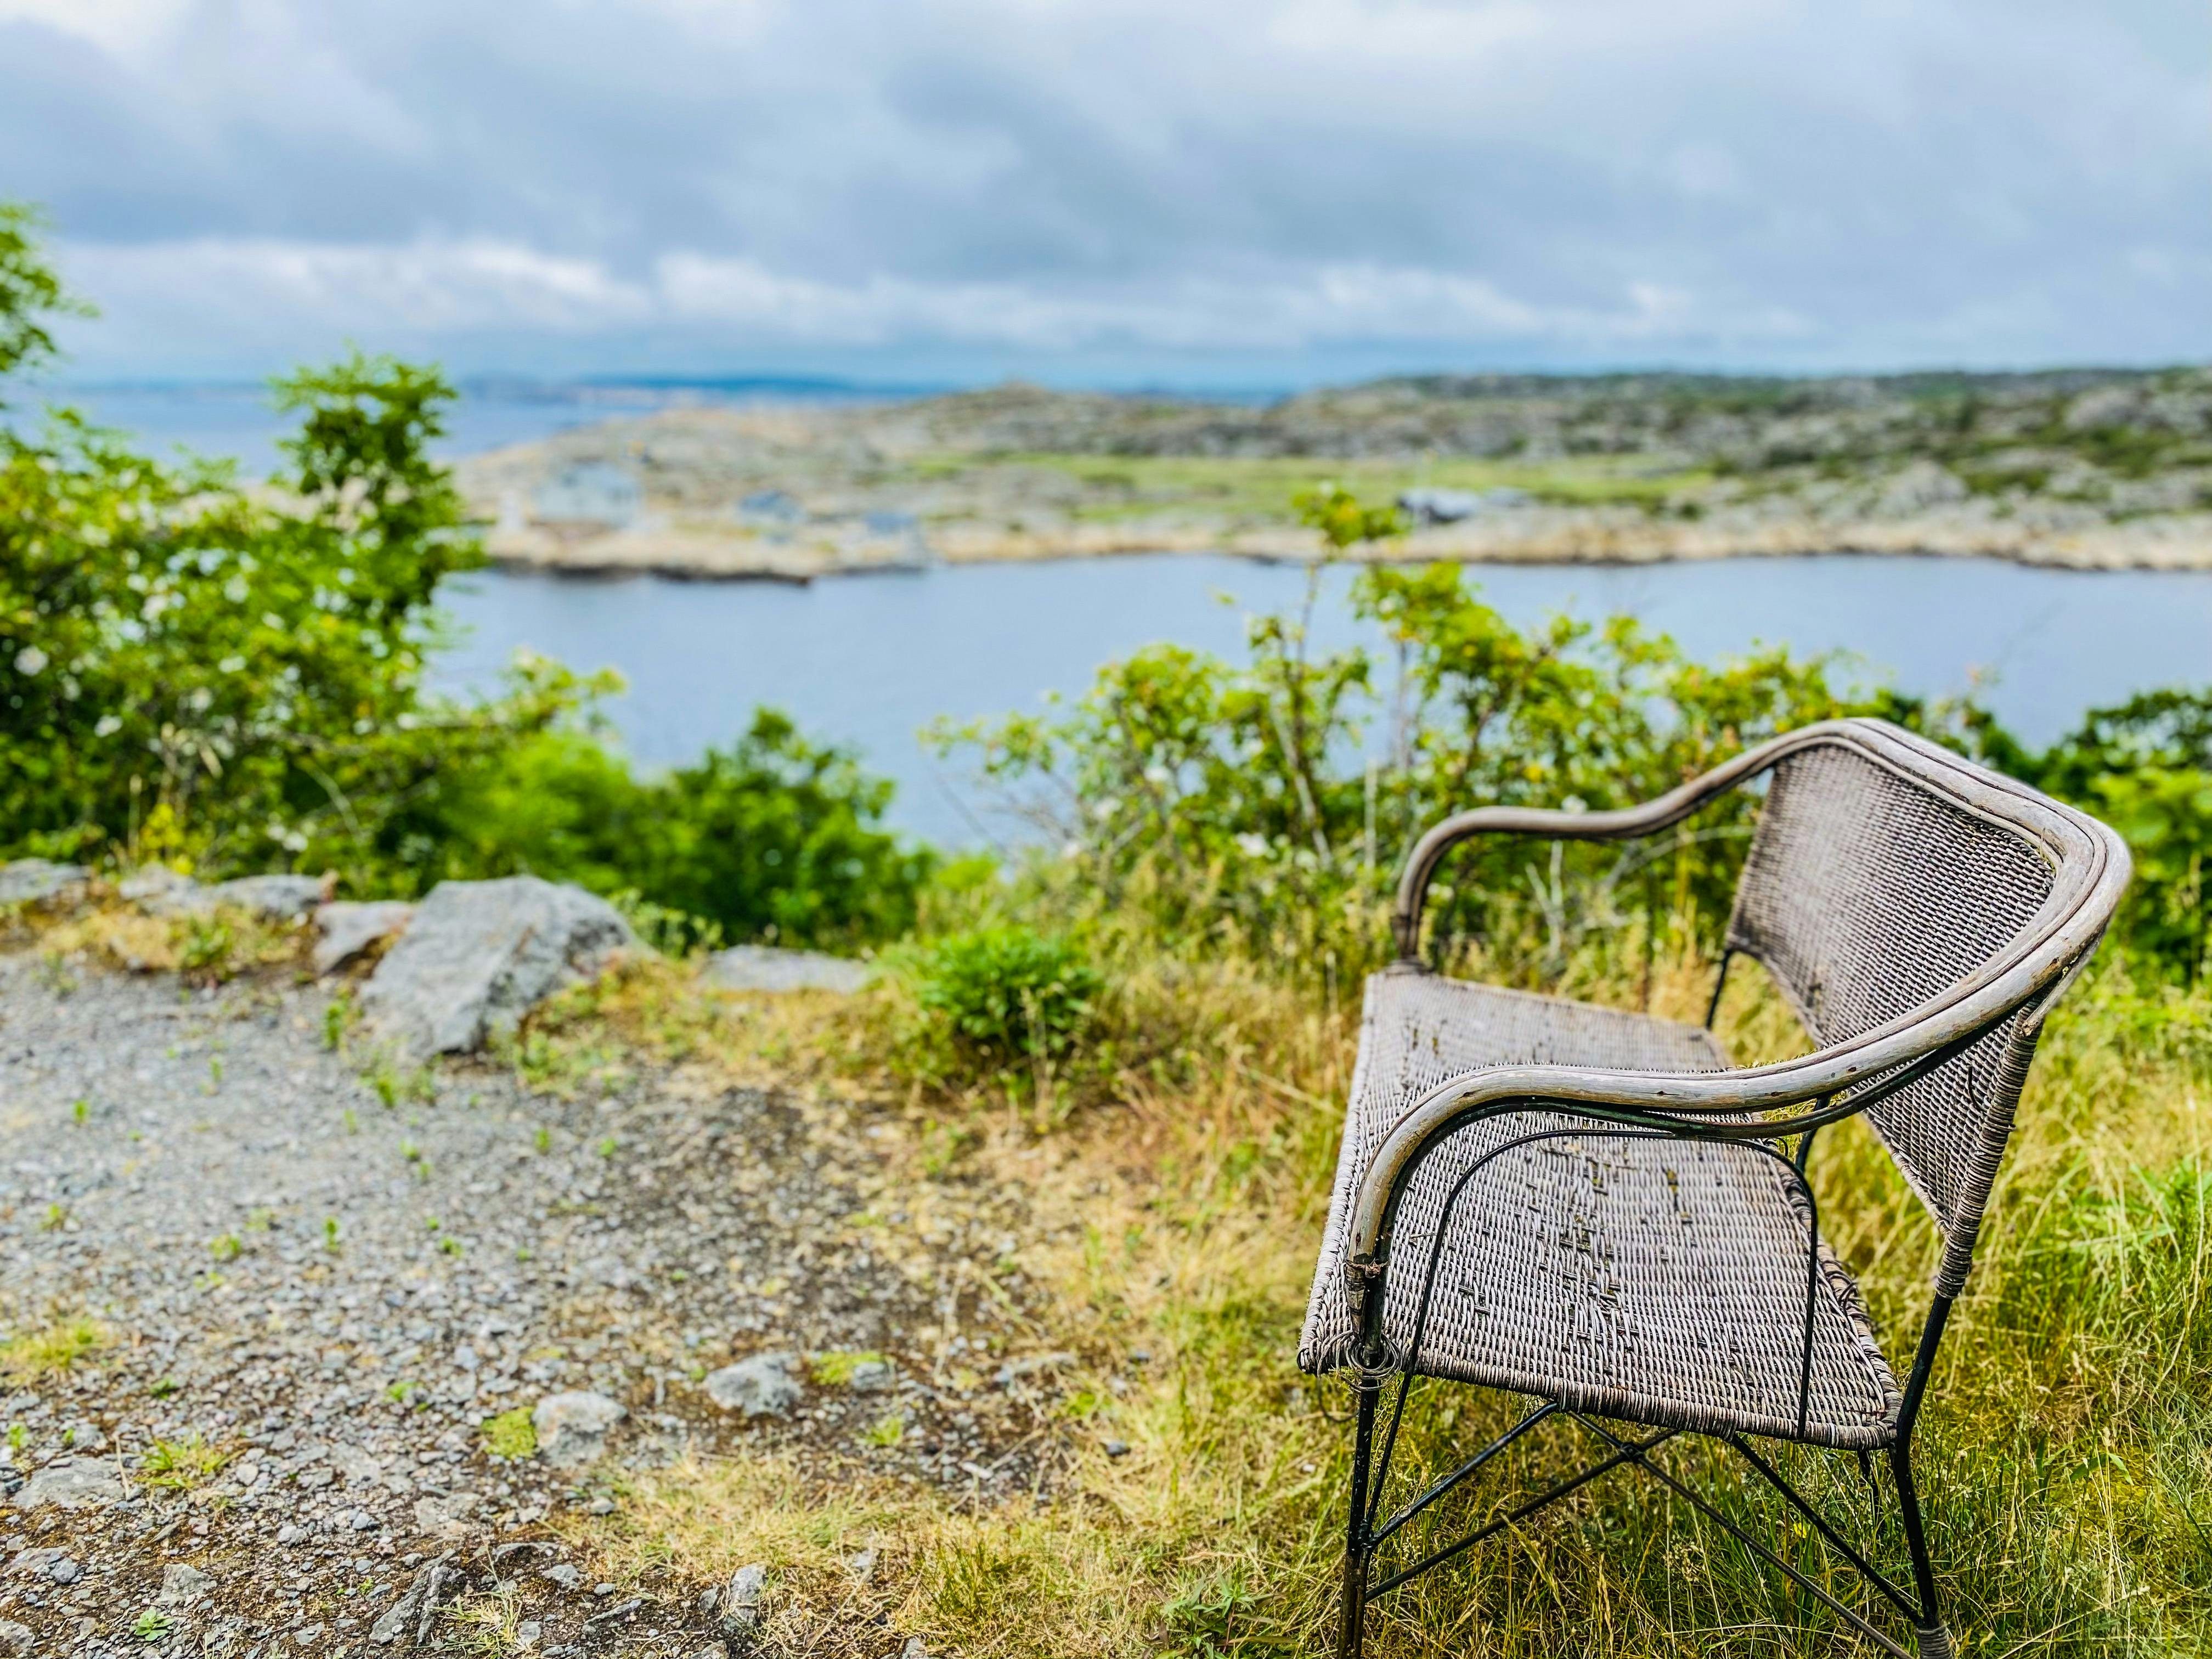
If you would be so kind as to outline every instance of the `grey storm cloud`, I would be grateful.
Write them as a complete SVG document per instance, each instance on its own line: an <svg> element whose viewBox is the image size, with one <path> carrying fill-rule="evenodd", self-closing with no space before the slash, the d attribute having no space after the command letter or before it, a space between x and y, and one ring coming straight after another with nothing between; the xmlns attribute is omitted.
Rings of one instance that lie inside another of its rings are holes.
<svg viewBox="0 0 2212 1659"><path fill-rule="evenodd" d="M1578 0L440 0L350 8L288 0L0 0L0 192L46 205L74 279L107 313L72 339L87 368L259 368L343 340L438 351L462 366L983 362L1022 367L1388 362L1863 364L2171 359L2212 355L2212 15L2197 0L2101 3Z"/></svg>

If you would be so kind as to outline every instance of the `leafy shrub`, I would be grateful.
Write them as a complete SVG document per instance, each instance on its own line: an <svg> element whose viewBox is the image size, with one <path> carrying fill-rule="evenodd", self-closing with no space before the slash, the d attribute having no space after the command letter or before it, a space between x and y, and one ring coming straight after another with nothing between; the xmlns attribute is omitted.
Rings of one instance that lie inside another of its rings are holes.
<svg viewBox="0 0 2212 1659"><path fill-rule="evenodd" d="M255 870L295 863L370 877L386 823L434 779L488 761L572 710L596 688L550 663L525 664L501 698L461 706L425 693L425 662L443 636L430 595L443 575L481 562L449 483L425 456L451 390L432 372L358 357L280 385L283 398L304 414L286 504L270 505L238 489L228 467L154 464L64 412L33 439L0 434L0 655L12 668L0 731L0 821L19 849L59 856L139 855L142 832L158 823L174 840L161 850L182 861Z"/></svg>
<svg viewBox="0 0 2212 1659"><path fill-rule="evenodd" d="M587 733L550 732L438 785L387 828L387 850L416 883L529 872L611 894L635 893L671 921L661 943L676 943L690 917L688 943L732 938L848 945L896 936L913 926L918 894L935 860L881 828L892 786L865 774L848 750L811 744L786 715L763 708L736 742L710 751L696 765L644 777Z"/></svg>
<svg viewBox="0 0 2212 1659"><path fill-rule="evenodd" d="M810 744L783 715L763 710L734 743L666 775L641 776L599 740L589 709L616 682L525 654L492 700L455 702L426 690L428 665L449 636L434 595L446 576L483 562L449 471L429 455L454 392L437 370L358 355L276 382L277 404L300 418L276 492L246 493L227 465L161 465L63 410L33 438L0 429L0 660L8 665L0 726L0 854L151 860L210 871L336 870L355 890L416 893L441 879L532 872L636 898L667 921L664 939L726 936L842 944L891 936L909 927L931 860L881 829L891 786L863 774L848 751ZM40 254L27 213L0 204L0 372L52 355L39 316L71 304Z"/></svg>
<svg viewBox="0 0 2212 1659"><path fill-rule="evenodd" d="M1161 938L1185 948L1242 945L1308 972L1353 968L1381 948L1382 913L1405 847L1437 818L1474 804L1527 804L1603 810L1647 799L1763 737L1857 707L1829 686L1826 665L1775 651L1705 665L1624 617L1597 627L1562 617L1523 632L1479 599L1459 567L1370 568L1354 581L1354 609L1380 629L1388 654L1361 647L1316 655L1304 617L1260 617L1249 625L1249 658L1237 665L1176 646L1156 646L1102 670L1091 692L1071 709L935 730L942 750L968 753L1065 857L1033 874L1095 910L1143 913ZM1739 796L1658 842L1547 848L1494 840L1466 847L1431 898L1440 950L1474 946L1534 975L1555 974L1583 936L1640 915L1646 928L1708 938L1722 916L1755 804Z"/></svg>
<svg viewBox="0 0 2212 1659"><path fill-rule="evenodd" d="M1073 1047L1090 1021L1103 980L1074 943L1018 926L968 931L939 940L921 952L912 970L917 1003L937 1034L975 1060L988 1065L1060 1058Z"/></svg>

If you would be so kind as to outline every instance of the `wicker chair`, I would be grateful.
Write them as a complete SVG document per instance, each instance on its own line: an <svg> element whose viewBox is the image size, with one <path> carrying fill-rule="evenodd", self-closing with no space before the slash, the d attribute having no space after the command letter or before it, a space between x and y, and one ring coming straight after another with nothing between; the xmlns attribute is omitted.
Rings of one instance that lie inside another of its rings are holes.
<svg viewBox="0 0 2212 1659"><path fill-rule="evenodd" d="M1715 1437L1734 1448L1910 1624L1921 1656L1949 1655L1913 1481L1909 1445L1948 1312L1967 1277L1977 1233L2045 1014L2094 951L2129 877L2124 845L2096 821L1886 723L1852 719L1787 733L1641 808L1600 814L1492 808L1462 813L1431 830L1409 855L1394 923L1401 960L1370 980L1339 1169L1299 1354L1310 1372L1348 1372L1358 1399L1339 1653L1359 1653L1367 1603L1615 1468L1635 1467L1664 1482L1884 1650L1910 1659L1907 1648L1723 1516L1650 1454L1685 1431ZM1441 978L1418 962L1424 893L1448 848L1479 834L1619 840L1668 829L1726 791L1763 776L1770 781L1741 878L1705 1028ZM1927 1316L1903 1382L1887 1358L1850 1275L1821 1240L1805 1162L1819 1127L1863 1113L1937 1225L1943 1244ZM1595 1437L1599 1461L1401 1566L1381 1559L1400 1531L1528 1431L1557 1419ZM1457 1380L1534 1397L1506 1434L1384 1517L1391 1455L1414 1376ZM1911 1563L1909 1591L1875 1568L1784 1478L1753 1437L1885 1457ZM1759 959L1790 1000L1819 1051L1781 1064L1734 1070L1709 1029L1735 952ZM1377 1407L1393 1378L1396 1399L1378 1438Z"/></svg>

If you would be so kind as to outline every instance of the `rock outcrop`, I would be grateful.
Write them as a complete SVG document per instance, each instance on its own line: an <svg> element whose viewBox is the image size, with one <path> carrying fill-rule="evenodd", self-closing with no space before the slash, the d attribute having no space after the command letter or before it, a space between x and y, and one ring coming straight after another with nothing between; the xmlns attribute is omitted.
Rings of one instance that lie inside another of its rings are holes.
<svg viewBox="0 0 2212 1659"><path fill-rule="evenodd" d="M361 1005L373 1024L415 1057L478 1048L494 1036L511 1031L531 1009L562 988L593 976L637 941L627 921L605 901L578 888L522 876L488 881L450 881L441 884L417 907L413 921L363 987Z"/></svg>
<svg viewBox="0 0 2212 1659"><path fill-rule="evenodd" d="M82 894L91 873L86 866L58 863L31 857L0 865L0 905L65 903Z"/></svg>
<svg viewBox="0 0 2212 1659"><path fill-rule="evenodd" d="M703 983L716 989L775 993L822 991L848 994L864 988L872 975L866 964L814 951L746 945L725 950L710 956L702 972Z"/></svg>
<svg viewBox="0 0 2212 1659"><path fill-rule="evenodd" d="M404 931L413 920L415 906L398 900L368 902L336 902L322 905L315 916L321 937L313 951L312 961L318 975L328 975L363 953L379 941Z"/></svg>

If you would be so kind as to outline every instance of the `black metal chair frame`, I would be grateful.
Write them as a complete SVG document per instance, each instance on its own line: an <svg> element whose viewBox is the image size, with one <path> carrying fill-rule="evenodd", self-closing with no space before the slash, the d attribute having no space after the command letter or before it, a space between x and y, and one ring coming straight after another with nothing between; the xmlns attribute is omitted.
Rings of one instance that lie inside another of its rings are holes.
<svg viewBox="0 0 2212 1659"><path fill-rule="evenodd" d="M1782 1557L1655 1458L1661 1448L1693 1430L1655 1424L1638 1432L1559 1399L1540 1398L1511 1427L1385 1516L1382 1502L1429 1324L1437 1279L1461 1196L1498 1156L1538 1141L1579 1137L1728 1142L1778 1160L1805 1206L1809 1233L1806 1319L1796 1427L1802 1437L1808 1404L1820 1237L1817 1204L1804 1172L1817 1131L1877 1104L1932 1073L2008 1021L2017 1021L1996 1089L2016 1099L2050 1006L2086 965L2129 878L2126 849L2105 826L1889 726L1852 720L1781 737L1644 807L1602 815L1483 808L1437 825L1410 854L1393 923L1402 966L1416 963L1425 891L1444 852L1469 836L1488 833L1583 839L1621 839L1673 825L1723 792L1817 743L1842 741L1879 752L2045 838L2059 882L2029 939L1953 994L1864 1037L1776 1067L1664 1078L1568 1067L1499 1066L1437 1087L1409 1109L1360 1177L1344 1271L1358 1333L1346 1362L1357 1400L1337 1654L1357 1659L1371 1603L1618 1468L1635 1468L1661 1483L1886 1653L1912 1659L1914 1651ZM1942 1339L1970 1262L1972 1232L1948 1244L1885 1452L1910 1567L1909 1589L1878 1568L1739 1430L1714 1433L1910 1626L1921 1659L1949 1659L1953 1644L1942 1611L1911 1459L1911 1441ZM1598 1460L1402 1566L1383 1572L1378 1557L1401 1530L1534 1431L1556 1419L1573 1424L1598 1443ZM1413 1174L1458 1131L1482 1120L1533 1113L1575 1120L1489 1146L1450 1188L1427 1255L1410 1340L1400 1352L1382 1332L1390 1229ZM1733 951L1723 954L1705 1024L1714 1024ZM1396 1397L1377 1433L1382 1395L1395 1376ZM1874 1485L1869 1449L1857 1450L1862 1474Z"/></svg>

